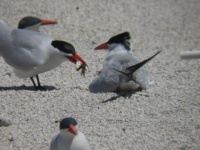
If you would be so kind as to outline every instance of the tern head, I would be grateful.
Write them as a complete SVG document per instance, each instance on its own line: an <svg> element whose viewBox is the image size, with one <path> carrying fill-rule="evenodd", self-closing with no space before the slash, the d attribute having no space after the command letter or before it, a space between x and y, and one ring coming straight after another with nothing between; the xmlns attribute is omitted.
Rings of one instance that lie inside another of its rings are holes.
<svg viewBox="0 0 200 150"><path fill-rule="evenodd" d="M62 131L66 131L65 134L66 132L74 135L77 135L78 131L76 127L77 123L75 119L71 117L69 117L62 119L60 122L60 130Z"/></svg>
<svg viewBox="0 0 200 150"><path fill-rule="evenodd" d="M128 51L130 51L130 41L131 37L129 33L130 32L124 32L122 33L112 37L106 42L101 44L94 49L96 50L109 49L109 50L113 49L118 46L120 45L124 46L124 48Z"/></svg>
<svg viewBox="0 0 200 150"><path fill-rule="evenodd" d="M18 26L18 28L21 29L25 29L30 30L39 31L39 27L43 25L57 24L57 21L53 20L41 19L36 17L28 16L23 18L19 21Z"/></svg>
<svg viewBox="0 0 200 150"><path fill-rule="evenodd" d="M76 64L77 61L79 61L86 65L86 61L79 55L76 53L75 49L72 44L68 43L64 41L57 40L53 40L55 41L52 41L51 45L55 48L59 50L59 52L63 55L73 63Z"/></svg>

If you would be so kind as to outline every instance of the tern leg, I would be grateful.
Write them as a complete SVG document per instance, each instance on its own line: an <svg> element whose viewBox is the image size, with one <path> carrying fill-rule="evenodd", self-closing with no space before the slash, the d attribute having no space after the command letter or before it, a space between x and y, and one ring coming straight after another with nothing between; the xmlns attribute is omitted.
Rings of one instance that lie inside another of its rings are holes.
<svg viewBox="0 0 200 150"><path fill-rule="evenodd" d="M39 76L37 74L36 77L38 85L38 88L41 88L42 87L39 80Z"/></svg>
<svg viewBox="0 0 200 150"><path fill-rule="evenodd" d="M37 90L39 90L46 91L47 89L45 87L41 86L39 78L39 75L36 75L37 83L38 83Z"/></svg>
<svg viewBox="0 0 200 150"><path fill-rule="evenodd" d="M39 79L39 77L40 76L36 75L36 79L37 79L38 86L36 85L34 80L33 77L30 77L31 80L33 84L36 91L39 90L47 90L45 88L41 86Z"/></svg>
<svg viewBox="0 0 200 150"><path fill-rule="evenodd" d="M38 83L37 90L47 91L46 90L46 88L41 86L39 78L39 75L36 75L37 83Z"/></svg>
<svg viewBox="0 0 200 150"><path fill-rule="evenodd" d="M34 86L35 90L37 90L37 87L34 81L33 77L30 77L31 80Z"/></svg>

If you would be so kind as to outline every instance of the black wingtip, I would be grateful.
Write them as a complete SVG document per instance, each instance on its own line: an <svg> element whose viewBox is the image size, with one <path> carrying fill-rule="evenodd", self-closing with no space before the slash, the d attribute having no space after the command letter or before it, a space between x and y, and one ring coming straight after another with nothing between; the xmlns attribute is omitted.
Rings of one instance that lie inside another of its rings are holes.
<svg viewBox="0 0 200 150"><path fill-rule="evenodd" d="M162 51L158 51L157 53L145 60L143 60L143 61L132 66L126 68L126 70L131 72L132 73L139 69L140 68L152 59Z"/></svg>
<svg viewBox="0 0 200 150"><path fill-rule="evenodd" d="M141 62L131 66L127 67L125 72L117 70L118 69L111 68L119 72L128 77L131 77L134 72L136 71L148 62L161 52L162 51L158 51L157 53L145 60L144 60Z"/></svg>

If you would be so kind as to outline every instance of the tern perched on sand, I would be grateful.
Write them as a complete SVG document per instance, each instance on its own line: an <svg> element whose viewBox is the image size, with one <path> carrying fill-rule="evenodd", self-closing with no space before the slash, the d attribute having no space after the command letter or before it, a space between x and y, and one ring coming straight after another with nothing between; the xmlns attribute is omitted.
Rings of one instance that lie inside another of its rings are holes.
<svg viewBox="0 0 200 150"><path fill-rule="evenodd" d="M76 126L77 124L76 120L74 118L70 117L66 118L64 118L64 119L60 121L60 133L59 133L53 137L50 146L50 150L91 150L88 142L86 138L82 132L78 130Z"/></svg>
<svg viewBox="0 0 200 150"><path fill-rule="evenodd" d="M100 45L95 48L95 50L107 49L110 51L109 52L104 62L102 70L100 72L99 76L92 81L89 86L89 91L94 93L103 92L116 92L129 91L134 92L140 90L149 88L150 85L147 71L141 67L156 55L158 54L156 54L148 59L140 63L139 62L138 60L134 58L131 52L130 45L130 40L131 38L129 33L128 32L124 32L124 33L119 34L110 38L107 42ZM136 67L133 66L136 65ZM126 72L129 71L129 73Z"/></svg>
<svg viewBox="0 0 200 150"><path fill-rule="evenodd" d="M86 63L82 57L77 54L74 48L71 44L64 41L55 40L48 36L37 31L33 31L33 27L26 27L26 30L20 28L23 23L19 23L19 28L16 29L11 27L7 25L4 21L0 20L0 56L2 56L6 63L13 67L15 74L19 77L25 78L30 77L36 90L43 89L40 83L39 79L38 74L51 70L58 66L66 60L68 60L76 64L77 61L81 61L83 65L81 67L83 74L85 70ZM39 22L34 29L35 30L44 23ZM36 85L33 79L36 75L38 85ZM32 28L31 30L27 30L27 28Z"/></svg>

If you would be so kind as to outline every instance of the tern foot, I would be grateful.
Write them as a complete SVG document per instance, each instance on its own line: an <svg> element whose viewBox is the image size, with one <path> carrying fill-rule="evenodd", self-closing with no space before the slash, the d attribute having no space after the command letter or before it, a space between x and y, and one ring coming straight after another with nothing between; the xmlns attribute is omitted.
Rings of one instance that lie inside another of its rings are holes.
<svg viewBox="0 0 200 150"><path fill-rule="evenodd" d="M81 70L81 76L84 76L85 78L85 73L88 69L88 67L86 63L82 63L78 61L76 64L76 69L77 71Z"/></svg>

